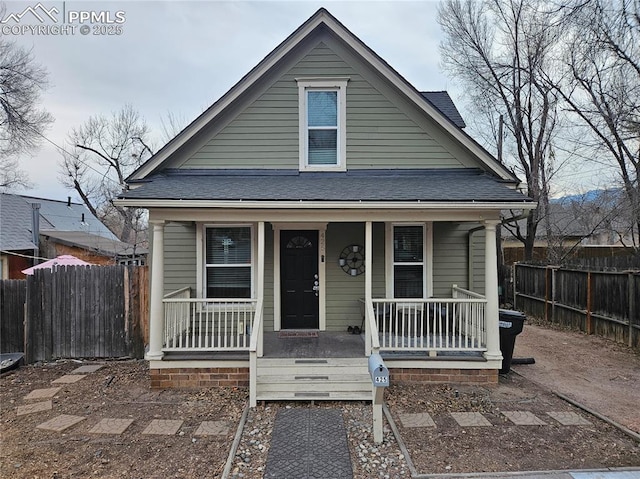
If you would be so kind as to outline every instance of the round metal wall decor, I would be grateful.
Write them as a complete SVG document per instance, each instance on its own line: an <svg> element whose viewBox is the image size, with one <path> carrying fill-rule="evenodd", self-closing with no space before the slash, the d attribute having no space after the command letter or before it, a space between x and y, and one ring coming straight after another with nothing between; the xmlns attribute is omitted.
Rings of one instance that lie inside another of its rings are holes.
<svg viewBox="0 0 640 479"><path fill-rule="evenodd" d="M341 253L339 259L339 265L345 273L351 276L356 276L361 274L365 271L364 258L364 250L362 246L356 244L352 244L344 248Z"/></svg>

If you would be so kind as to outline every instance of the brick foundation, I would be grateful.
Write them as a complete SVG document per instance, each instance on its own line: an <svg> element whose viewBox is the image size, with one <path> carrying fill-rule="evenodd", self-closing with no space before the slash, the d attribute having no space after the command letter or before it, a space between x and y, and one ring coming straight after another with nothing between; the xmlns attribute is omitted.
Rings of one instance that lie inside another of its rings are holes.
<svg viewBox="0 0 640 479"><path fill-rule="evenodd" d="M150 369L151 389L185 389L215 387L249 387L249 368L245 367L229 367L227 368L179 368L157 369Z"/></svg>
<svg viewBox="0 0 640 479"><path fill-rule="evenodd" d="M461 384L498 385L498 370L486 369L426 369L404 368L390 368L389 372L391 384L398 383L425 384Z"/></svg>
<svg viewBox="0 0 640 479"><path fill-rule="evenodd" d="M150 369L151 389L189 389L213 387L249 387L249 369L245 367L230 367L228 368L184 368ZM494 385L498 384L498 370L480 369L427 369L405 368L390 368L390 377L391 383L433 384L463 384Z"/></svg>

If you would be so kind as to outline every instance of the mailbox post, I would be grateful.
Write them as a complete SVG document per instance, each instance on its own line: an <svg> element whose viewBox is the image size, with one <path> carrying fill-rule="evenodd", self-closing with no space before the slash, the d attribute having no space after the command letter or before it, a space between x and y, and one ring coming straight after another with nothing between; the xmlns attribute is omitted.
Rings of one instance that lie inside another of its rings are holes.
<svg viewBox="0 0 640 479"><path fill-rule="evenodd" d="M383 432L382 409L384 394L384 388L389 386L389 372L380 354L374 353L369 357L368 364L369 371L372 381L373 397L372 401L373 415L373 426L374 442L379 444L383 442Z"/></svg>

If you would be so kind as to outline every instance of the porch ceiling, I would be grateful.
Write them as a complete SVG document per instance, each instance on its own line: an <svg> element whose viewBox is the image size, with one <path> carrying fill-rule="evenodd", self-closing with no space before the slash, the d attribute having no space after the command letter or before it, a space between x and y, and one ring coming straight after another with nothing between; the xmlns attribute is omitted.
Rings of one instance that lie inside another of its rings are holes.
<svg viewBox="0 0 640 479"><path fill-rule="evenodd" d="M154 175L130 190L123 192L119 199L143 204L150 200L225 201L259 201L368 202L418 202L521 203L524 207L533 203L531 199L514 189L512 184L506 183L479 170L457 169L432 169L428 170L354 170L343 173L300 173L295 170L167 170L162 174Z"/></svg>

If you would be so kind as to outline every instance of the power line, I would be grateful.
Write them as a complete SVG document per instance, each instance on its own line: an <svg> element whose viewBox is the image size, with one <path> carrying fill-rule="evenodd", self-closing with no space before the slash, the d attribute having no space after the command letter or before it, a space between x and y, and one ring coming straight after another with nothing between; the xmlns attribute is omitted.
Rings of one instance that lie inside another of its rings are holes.
<svg viewBox="0 0 640 479"><path fill-rule="evenodd" d="M0 253L8 255L11 255L25 258L30 259L35 259L48 261L49 260L53 258L48 258L35 256L31 255L26 255L14 252L1 250Z"/></svg>
<svg viewBox="0 0 640 479"><path fill-rule="evenodd" d="M105 173L98 170L92 166L82 159L81 159L79 155L70 153L64 148L60 146L40 132L33 127L30 126L33 132L44 139L51 144L56 148L62 152L74 158L81 163L86 167L91 170L100 175L104 178L120 186L124 186L117 181L110 177L105 175Z"/></svg>

